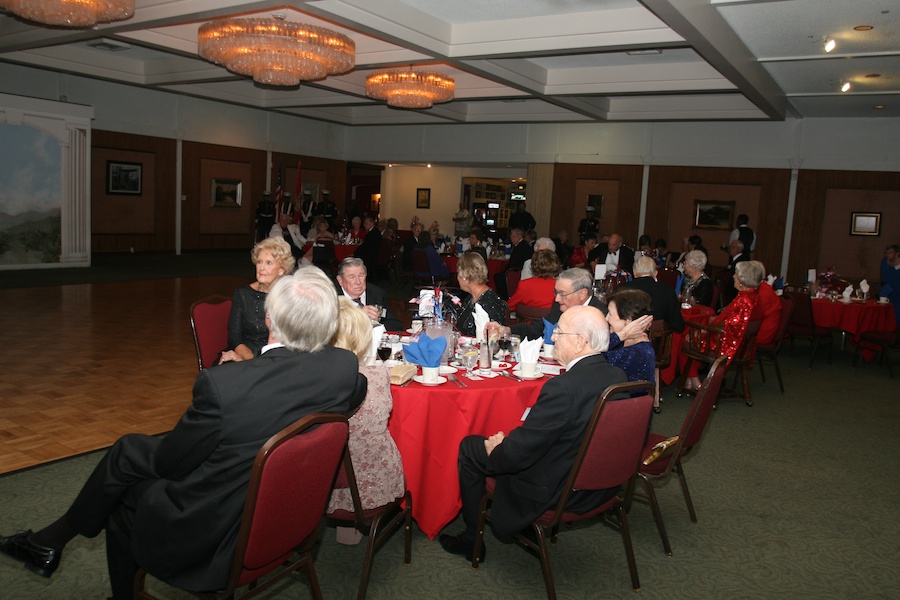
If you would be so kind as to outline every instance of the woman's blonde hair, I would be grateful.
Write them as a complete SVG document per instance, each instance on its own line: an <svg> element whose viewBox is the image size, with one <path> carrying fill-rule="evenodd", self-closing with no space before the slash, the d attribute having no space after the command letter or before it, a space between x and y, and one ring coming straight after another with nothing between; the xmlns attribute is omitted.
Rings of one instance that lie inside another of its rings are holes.
<svg viewBox="0 0 900 600"><path fill-rule="evenodd" d="M475 252L465 253L459 260L457 267L457 276L478 284L487 284L488 270L485 262L481 255Z"/></svg>
<svg viewBox="0 0 900 600"><path fill-rule="evenodd" d="M260 252L267 251L272 255L274 260L284 269L286 275L293 273L295 266L295 260L291 252L290 246L285 239L277 237L270 237L259 242L251 249L251 259L254 266L258 259Z"/></svg>
<svg viewBox="0 0 900 600"><path fill-rule="evenodd" d="M356 304L344 296L339 296L339 303L338 326L330 344L340 349L345 349L355 354L360 362L364 362L371 348L372 334L372 327L369 319L363 310Z"/></svg>

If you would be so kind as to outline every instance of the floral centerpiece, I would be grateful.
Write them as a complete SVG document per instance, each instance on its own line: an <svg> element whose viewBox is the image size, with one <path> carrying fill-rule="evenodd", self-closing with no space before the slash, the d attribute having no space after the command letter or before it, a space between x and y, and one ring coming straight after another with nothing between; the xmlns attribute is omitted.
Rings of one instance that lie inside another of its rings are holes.
<svg viewBox="0 0 900 600"><path fill-rule="evenodd" d="M851 283L843 279L834 271L834 267L828 266L826 270L818 275L815 283L816 291L815 295L820 298L831 296L840 296L842 293Z"/></svg>
<svg viewBox="0 0 900 600"><path fill-rule="evenodd" d="M632 280L632 276L628 271L621 269L607 272L603 279L595 281L594 291L595 295L604 299L611 295L618 286Z"/></svg>

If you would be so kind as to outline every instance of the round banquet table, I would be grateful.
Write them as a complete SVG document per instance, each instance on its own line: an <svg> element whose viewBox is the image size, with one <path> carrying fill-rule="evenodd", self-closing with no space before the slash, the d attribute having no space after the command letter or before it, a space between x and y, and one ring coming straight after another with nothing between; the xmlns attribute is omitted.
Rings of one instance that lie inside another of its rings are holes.
<svg viewBox="0 0 900 600"><path fill-rule="evenodd" d="M475 434L489 436L499 431L507 433L521 423L526 410L534 404L547 377L519 382L501 376L480 381L470 381L461 370L456 376L468 388L461 388L449 381L439 386L426 386L414 382L405 387L392 386L393 408L389 422L389 430L401 453L407 489L411 491L414 517L420 529L431 539L456 517L461 507L457 465L459 443L466 435Z"/></svg>
<svg viewBox="0 0 900 600"><path fill-rule="evenodd" d="M488 259L487 263L488 273L488 284L491 288L496 290L496 285L494 279L495 274L502 272L506 267L509 261L505 259ZM451 273L454 274L457 272L457 267L459 258L455 256L447 256L445 255L441 257Z"/></svg>
<svg viewBox="0 0 900 600"><path fill-rule="evenodd" d="M812 302L813 313L816 325L823 327L835 328L848 333L854 344L859 344L859 334L868 331L890 332L896 329L895 314L891 303L880 303L874 300L862 301L854 300L848 303L814 298ZM864 347L862 353L865 360L871 360L875 353L873 349Z"/></svg>
<svg viewBox="0 0 900 600"><path fill-rule="evenodd" d="M356 250L359 246L359 244L335 244L334 247L335 255L337 262L340 262L346 258L352 256Z"/></svg>
<svg viewBox="0 0 900 600"><path fill-rule="evenodd" d="M681 350L685 335L687 334L688 327L686 326L682 332L677 332L673 331L672 335L671 356L671 361L668 367L660 371L660 379L666 385L670 384L674 381L682 365L679 363L686 362L682 357ZM712 308L699 304L687 309L683 308L680 310L685 321L695 322L705 324L716 314Z"/></svg>

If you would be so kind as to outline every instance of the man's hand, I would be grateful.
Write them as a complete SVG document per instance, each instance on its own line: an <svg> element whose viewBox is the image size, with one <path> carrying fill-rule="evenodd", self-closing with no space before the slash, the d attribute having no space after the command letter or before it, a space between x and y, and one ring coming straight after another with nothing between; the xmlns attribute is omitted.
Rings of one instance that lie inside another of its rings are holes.
<svg viewBox="0 0 900 600"><path fill-rule="evenodd" d="M486 452L489 457L492 452L505 438L504 432L500 431L486 439L484 442Z"/></svg>

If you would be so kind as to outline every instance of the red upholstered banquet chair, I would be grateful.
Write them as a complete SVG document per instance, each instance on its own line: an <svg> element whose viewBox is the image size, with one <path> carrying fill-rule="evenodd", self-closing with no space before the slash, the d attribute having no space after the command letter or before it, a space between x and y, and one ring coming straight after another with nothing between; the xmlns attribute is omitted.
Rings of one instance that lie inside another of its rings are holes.
<svg viewBox="0 0 900 600"><path fill-rule="evenodd" d="M671 556L671 549L652 482L663 480L675 471L678 475L691 521L696 523L697 519L682 466L682 459L701 439L719 394L726 370L724 363L728 357L722 356L715 361L697 393L677 436L670 438L650 433L643 452L643 459L639 473L641 482L646 492L642 497L649 501L666 555Z"/></svg>
<svg viewBox="0 0 900 600"><path fill-rule="evenodd" d="M680 274L679 270L666 268L664 269L658 269L656 280L674 289L677 285L677 281Z"/></svg>
<svg viewBox="0 0 900 600"><path fill-rule="evenodd" d="M777 356L787 336L787 329L793 313L793 299L782 297L781 300L782 307L779 324L773 341L767 344L757 344L756 349L756 359L759 365L761 375L764 382L766 381L763 365L767 360L774 366L776 373L781 393L784 394L784 387Z"/></svg>
<svg viewBox="0 0 900 600"><path fill-rule="evenodd" d="M512 297L515 293L521 279L521 269L508 269L505 275L507 284L507 288L509 297Z"/></svg>
<svg viewBox="0 0 900 600"><path fill-rule="evenodd" d="M190 311L190 317L199 370L212 367L219 355L228 346L228 322L232 304L232 300L224 296L217 295L200 299L192 305Z"/></svg>
<svg viewBox="0 0 900 600"><path fill-rule="evenodd" d="M854 359L854 366L859 366L861 362L863 346L871 347L875 346L879 362L885 362L888 368L889 376L893 379L893 370L890 358L890 348L900 346L900 330L892 332L872 331L867 331L860 334Z"/></svg>
<svg viewBox="0 0 900 600"><path fill-rule="evenodd" d="M384 505L369 509L363 509L350 454L349 447L344 450L342 462L333 488L349 488L354 508L354 511L336 510L325 514L329 519L339 525L350 526L367 535L368 539L357 598L362 600L366 597L368 583L373 564L375 552L402 523L404 527L405 541L404 565L409 566L411 562L412 502L411 494L407 489L404 495Z"/></svg>
<svg viewBox="0 0 900 600"><path fill-rule="evenodd" d="M655 319L652 324L650 330L650 341L654 350L656 358L656 362L655 379L657 383L654 400L654 412L658 413L661 412L660 403L661 398L660 387L660 371L668 368L671 363L673 333L664 320L660 319Z"/></svg>
<svg viewBox="0 0 900 600"><path fill-rule="evenodd" d="M516 308L516 314L519 321L531 322L532 321L539 320L545 317L549 314L550 308L541 308L523 304L519 304Z"/></svg>
<svg viewBox="0 0 900 600"><path fill-rule="evenodd" d="M200 598L220 599L233 598L236 590L247 585L252 586L240 597L245 598L258 594L297 569L305 567L313 597L322 598L313 563L312 549L318 541L318 529L329 498L337 469L348 440L348 426L346 417L336 414L314 413L301 419L272 437L259 451L254 462L233 561L226 588L220 591L194 594ZM135 597L139 600L156 600L145 588L147 571L139 569L135 579ZM260 579L281 567L278 574L259 583ZM293 562L288 561L295 553L300 556Z"/></svg>
<svg viewBox="0 0 900 600"><path fill-rule="evenodd" d="M517 542L539 554L548 598L554 600L556 595L548 552L548 540L555 546L561 525L595 517L609 510L615 510L619 523L607 519L607 523L617 527L622 535L633 588L639 592L640 586L625 508L633 491L651 414L653 398L653 385L644 381L609 386L600 396L585 432L584 438L566 482L562 496L554 509L546 512L532 524L535 540L521 534L516 536ZM617 486L624 488L622 494L584 514L565 512L566 504L573 490L603 490ZM487 492L481 500L481 513L476 531L472 567L476 570L481 559L485 522L490 520L489 507L492 501L495 480L488 477ZM609 400L614 396L634 390L647 390L645 395L614 400Z"/></svg>
<svg viewBox="0 0 900 600"><path fill-rule="evenodd" d="M794 338L798 336L807 338L812 348L812 353L809 366L811 370L817 351L821 348L828 347L828 363L831 364L833 343L831 329L816 325L811 300L807 292L803 289L792 293L785 290L785 294L793 300L793 315L786 332L790 336L791 348L791 355L794 355Z"/></svg>

